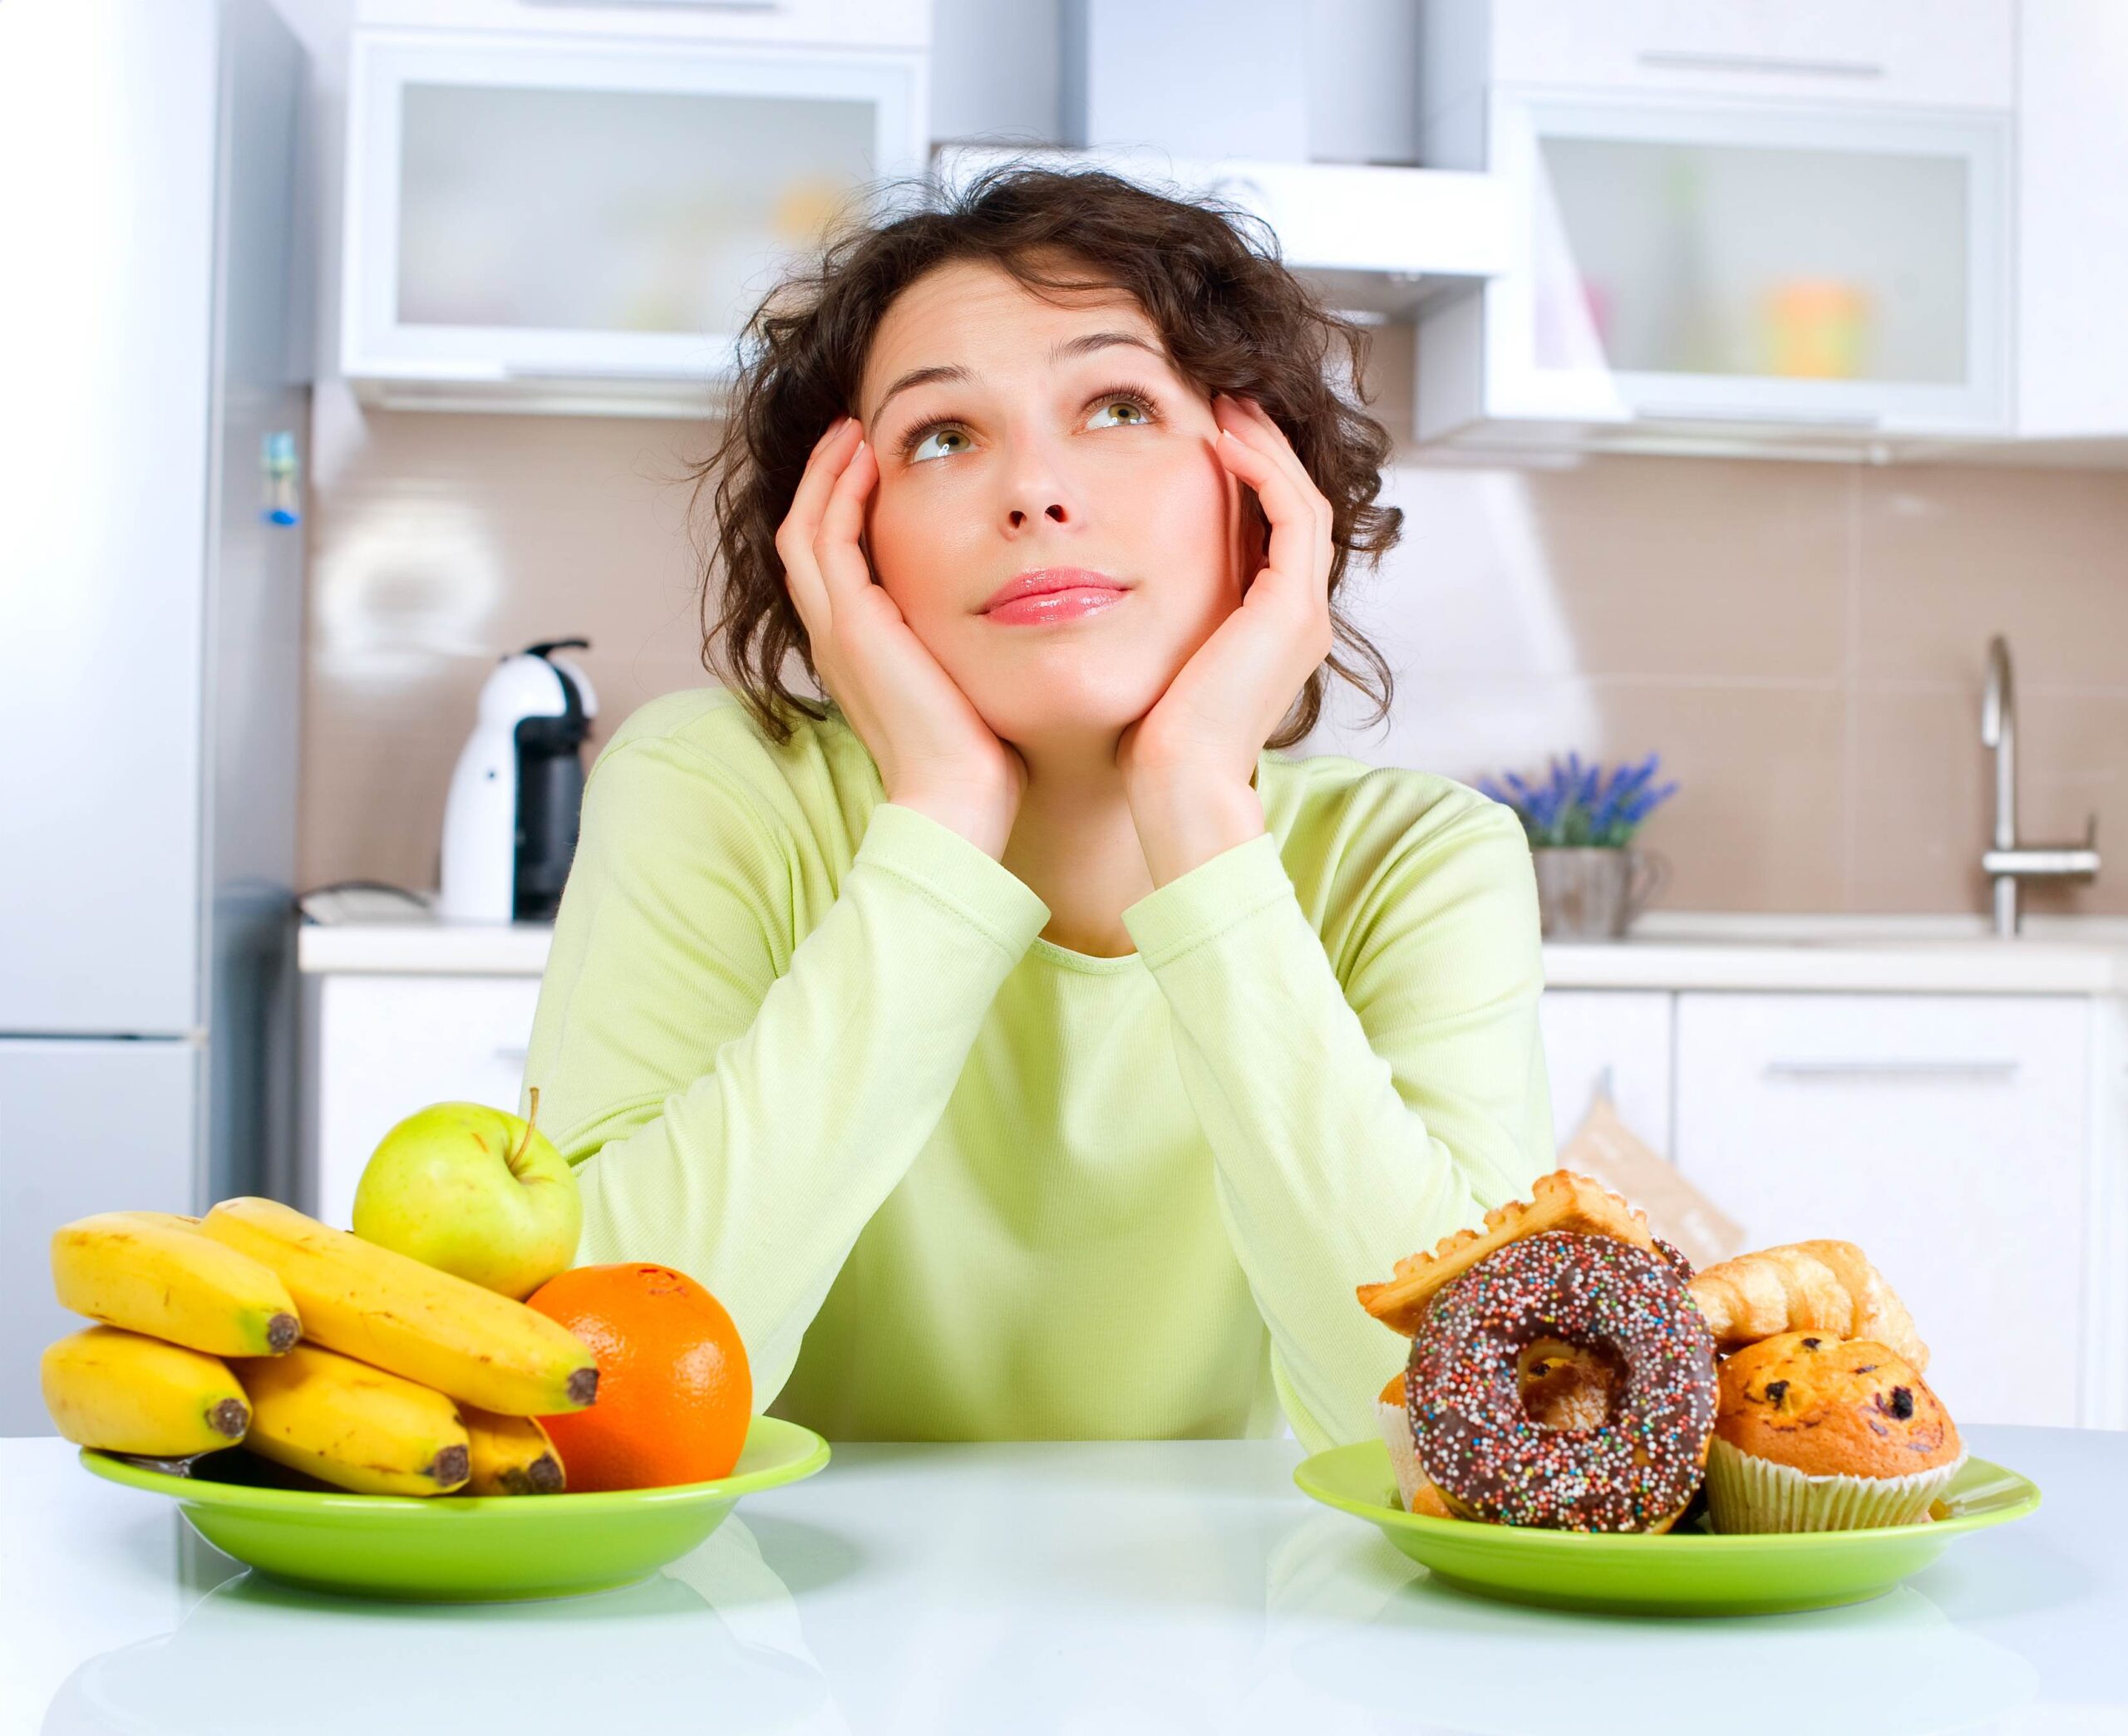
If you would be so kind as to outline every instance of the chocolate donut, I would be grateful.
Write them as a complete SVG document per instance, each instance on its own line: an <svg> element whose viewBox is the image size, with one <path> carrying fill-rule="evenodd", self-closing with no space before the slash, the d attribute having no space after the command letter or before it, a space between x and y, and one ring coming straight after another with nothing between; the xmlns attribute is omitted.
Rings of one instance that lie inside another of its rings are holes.
<svg viewBox="0 0 2128 1736"><path fill-rule="evenodd" d="M1663 1526L1687 1505L1702 1480L1719 1390L1712 1334L1669 1259L1608 1237L1552 1231L1506 1245L1437 1294L1412 1344L1406 1381L1406 1407L1420 1465L1452 1507L1466 1517L1517 1526L1593 1532L1642 1532ZM1615 1363L1620 1372L1601 1426L1548 1429L1527 1414L1522 1392L1522 1355L1546 1339L1583 1347Z"/></svg>

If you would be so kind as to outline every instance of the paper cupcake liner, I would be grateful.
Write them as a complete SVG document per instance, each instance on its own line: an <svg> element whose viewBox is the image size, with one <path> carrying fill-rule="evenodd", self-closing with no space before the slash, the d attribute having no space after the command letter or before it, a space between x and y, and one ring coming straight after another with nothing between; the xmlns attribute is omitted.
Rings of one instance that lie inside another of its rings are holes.
<svg viewBox="0 0 2128 1736"><path fill-rule="evenodd" d="M1388 1450L1397 1486L1400 1507L1410 1512L1411 1496L1419 1482L1419 1470L1408 1416L1401 1405L1393 1405L1378 1400L1376 1406L1377 1425Z"/></svg>
<svg viewBox="0 0 2128 1736"><path fill-rule="evenodd" d="M1949 1464L1892 1478L1810 1474L1748 1454L1717 1437L1711 1443L1706 1476L1710 1524L1717 1532L1789 1532L1850 1530L1906 1525L1924 1520L1931 1504L1953 1478L1968 1456L1963 1449Z"/></svg>

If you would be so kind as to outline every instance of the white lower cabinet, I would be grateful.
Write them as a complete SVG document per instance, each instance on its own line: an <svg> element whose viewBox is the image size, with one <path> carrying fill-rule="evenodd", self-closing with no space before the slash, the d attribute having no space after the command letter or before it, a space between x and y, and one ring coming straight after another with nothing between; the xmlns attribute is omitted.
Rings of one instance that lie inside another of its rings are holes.
<svg viewBox="0 0 2128 1736"><path fill-rule="evenodd" d="M1598 1089L1607 1089L1622 1121L1653 1149L1668 1157L1672 1144L1672 1025L1674 995L1664 991L1547 990L1539 1001L1539 1016L1550 1085L1555 1146L1562 1145L1583 1120Z"/></svg>
<svg viewBox="0 0 2128 1736"><path fill-rule="evenodd" d="M306 1005L311 1123L306 1143L313 1157L305 1207L329 1224L347 1228L361 1171L382 1135L404 1116L434 1103L462 1099L516 1112L540 979L518 976L434 976L349 973L309 976Z"/></svg>
<svg viewBox="0 0 2128 1736"><path fill-rule="evenodd" d="M1748 1248L1818 1237L1850 1240L1864 1248L1909 1306L1931 1352L1928 1379L1958 1420L2063 1425L2095 1420L2104 1396L2081 1391L2086 1287L2083 1229L2091 1144L2091 1001L2075 996L1683 993L1677 996L1677 1109L1672 1156L1683 1174L1746 1227Z"/></svg>

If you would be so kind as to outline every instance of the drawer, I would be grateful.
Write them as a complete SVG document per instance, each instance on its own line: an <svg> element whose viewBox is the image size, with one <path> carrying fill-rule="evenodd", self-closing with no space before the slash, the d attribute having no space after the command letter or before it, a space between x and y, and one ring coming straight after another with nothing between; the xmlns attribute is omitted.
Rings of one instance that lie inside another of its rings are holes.
<svg viewBox="0 0 2128 1736"><path fill-rule="evenodd" d="M526 1051L540 986L539 977L347 975L320 978L311 1039L316 1130L305 1206L327 1222L346 1228L361 1171L384 1133L405 1116L434 1102L465 1099L517 1113Z"/></svg>
<svg viewBox="0 0 2128 1736"><path fill-rule="evenodd" d="M1712 4L1702 0L1496 0L1491 22L1491 77L1500 82L1623 91L2008 110L2015 96L2014 15L2011 0L1786 0L1779 4Z"/></svg>

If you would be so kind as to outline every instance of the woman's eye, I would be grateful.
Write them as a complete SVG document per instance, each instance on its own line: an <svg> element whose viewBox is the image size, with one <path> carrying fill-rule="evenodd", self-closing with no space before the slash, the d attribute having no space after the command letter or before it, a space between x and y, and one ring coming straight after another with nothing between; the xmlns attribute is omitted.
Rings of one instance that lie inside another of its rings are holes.
<svg viewBox="0 0 2128 1736"><path fill-rule="evenodd" d="M920 427L907 437L904 446L909 462L922 462L967 450L969 442L965 430L957 425L941 423L928 428ZM1088 426L1112 427L1145 425L1155 419L1150 405L1133 393L1112 394L1101 400ZM1122 411L1121 418L1101 421L1111 411Z"/></svg>
<svg viewBox="0 0 2128 1736"><path fill-rule="evenodd" d="M944 456L964 448L957 446L948 448L938 452L926 454L924 449L935 441L956 440L965 442L967 437L963 430L951 425L943 425L922 433L910 445L909 454L911 461L920 461L931 457Z"/></svg>
<svg viewBox="0 0 2128 1736"><path fill-rule="evenodd" d="M1147 407L1143 402L1132 396L1124 396L1105 399L1096 413L1096 420L1111 410L1120 410L1128 413L1127 419L1121 421L1112 421L1098 425L1108 426L1130 425L1150 420Z"/></svg>

